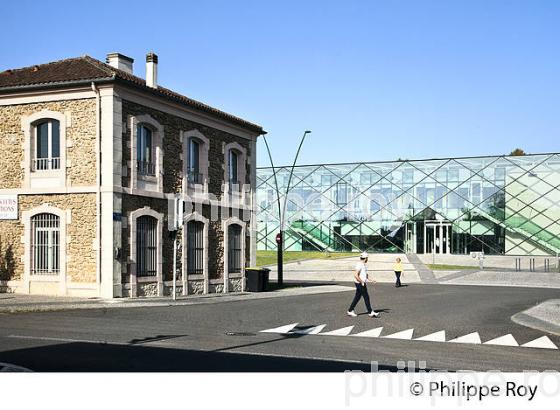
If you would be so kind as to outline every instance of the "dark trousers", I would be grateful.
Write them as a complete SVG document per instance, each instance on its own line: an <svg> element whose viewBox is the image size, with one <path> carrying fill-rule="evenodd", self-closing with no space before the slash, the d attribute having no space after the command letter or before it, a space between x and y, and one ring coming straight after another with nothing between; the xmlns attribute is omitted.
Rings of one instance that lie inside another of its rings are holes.
<svg viewBox="0 0 560 410"><path fill-rule="evenodd" d="M367 286L359 283L355 283L356 289L355 295L353 300L350 306L349 311L353 311L355 307L361 298L363 297L368 313L372 313L372 308L371 308L369 295L367 290Z"/></svg>
<svg viewBox="0 0 560 410"><path fill-rule="evenodd" d="M401 273L403 272L397 271L395 271L396 279L396 286L399 287L401 286L401 280L400 282Z"/></svg>

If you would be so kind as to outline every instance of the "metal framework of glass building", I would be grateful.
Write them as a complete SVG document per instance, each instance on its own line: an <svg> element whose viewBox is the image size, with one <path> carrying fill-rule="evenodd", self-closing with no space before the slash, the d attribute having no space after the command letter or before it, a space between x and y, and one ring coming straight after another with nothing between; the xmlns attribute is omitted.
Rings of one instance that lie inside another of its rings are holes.
<svg viewBox="0 0 560 410"><path fill-rule="evenodd" d="M558 255L560 248L560 153L519 156L472 157L384 162L309 165L295 167L286 203L284 219L284 249L289 251L318 250L331 252L348 251L411 253L464 254L476 251L497 255ZM257 246L259 250L276 250L275 237L280 228L280 222L273 168L258 168L257 173ZM275 167L276 175L282 205L284 200L291 167Z"/></svg>

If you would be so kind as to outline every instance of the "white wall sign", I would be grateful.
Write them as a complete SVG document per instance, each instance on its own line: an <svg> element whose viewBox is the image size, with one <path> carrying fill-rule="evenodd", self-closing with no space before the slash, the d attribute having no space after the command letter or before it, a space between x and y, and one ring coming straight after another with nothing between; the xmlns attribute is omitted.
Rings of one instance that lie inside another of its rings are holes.
<svg viewBox="0 0 560 410"><path fill-rule="evenodd" d="M0 195L0 220L11 220L18 219L18 195Z"/></svg>

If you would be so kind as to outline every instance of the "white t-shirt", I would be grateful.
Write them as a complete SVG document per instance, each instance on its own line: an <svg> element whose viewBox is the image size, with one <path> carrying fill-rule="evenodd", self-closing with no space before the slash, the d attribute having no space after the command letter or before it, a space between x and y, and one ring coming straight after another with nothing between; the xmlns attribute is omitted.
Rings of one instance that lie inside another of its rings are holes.
<svg viewBox="0 0 560 410"><path fill-rule="evenodd" d="M360 271L359 275L360 279L364 282L366 282L367 278L367 267L365 263L363 262L358 262L355 267L355 271L359 270ZM354 276L354 282L356 283L360 283L359 280L358 282Z"/></svg>

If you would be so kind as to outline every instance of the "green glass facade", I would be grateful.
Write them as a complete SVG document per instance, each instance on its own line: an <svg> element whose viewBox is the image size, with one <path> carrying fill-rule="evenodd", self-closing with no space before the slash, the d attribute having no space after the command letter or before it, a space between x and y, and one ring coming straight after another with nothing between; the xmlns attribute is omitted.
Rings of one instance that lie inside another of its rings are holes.
<svg viewBox="0 0 560 410"><path fill-rule="evenodd" d="M286 250L356 251L455 254L466 254L476 251L499 255L557 255L560 251L560 153L538 155L455 158L428 160L408 160L389 162L308 165L295 167L287 199L284 228ZM276 249L275 237L279 230L279 217L273 169L260 167L257 171L257 246L259 250ZM277 167L276 174L282 206L284 200L291 167Z"/></svg>

